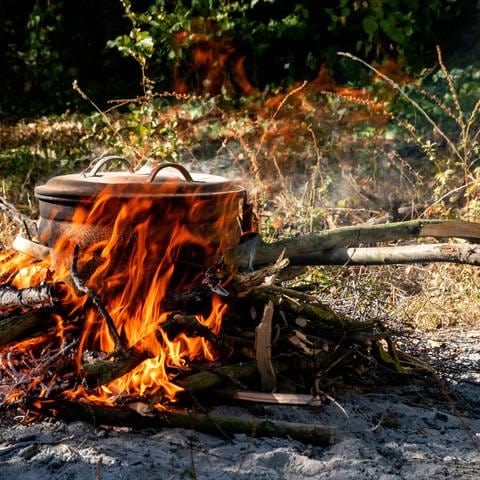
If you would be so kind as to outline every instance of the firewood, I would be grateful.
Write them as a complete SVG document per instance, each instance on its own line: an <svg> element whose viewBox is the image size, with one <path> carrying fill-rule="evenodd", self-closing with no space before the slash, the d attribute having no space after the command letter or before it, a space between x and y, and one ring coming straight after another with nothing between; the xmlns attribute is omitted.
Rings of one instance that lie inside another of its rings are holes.
<svg viewBox="0 0 480 480"><path fill-rule="evenodd" d="M364 248L360 247L348 248L334 248L316 253L294 257L294 262L299 265L380 265L426 263L445 262L480 266L480 245L468 244L450 244L424 244L390 247L374 247Z"/></svg>
<svg viewBox="0 0 480 480"><path fill-rule="evenodd" d="M319 302L311 303L303 303L294 301L286 295L281 296L262 290L257 290L249 295L249 301L256 306L264 305L270 301L281 310L282 310L288 315L292 315L294 319L300 317L312 320L318 335L324 338L335 341L356 334L356 332L371 331L372 324L365 322L355 322L347 316L333 311L330 307Z"/></svg>
<svg viewBox="0 0 480 480"><path fill-rule="evenodd" d="M104 319L110 334L112 336L115 346L115 350L120 351L126 351L126 348L118 332L113 319L103 304L99 296L88 287L85 282L80 276L77 269L77 265L79 250L78 243L74 247L71 268L71 277L76 290L79 295L87 295L89 301L93 304Z"/></svg>
<svg viewBox="0 0 480 480"><path fill-rule="evenodd" d="M227 365L220 367L212 368L195 373L176 380L175 383L183 388L188 392L195 393L217 387L223 384L239 386L240 382L251 380L258 381L259 374L256 362L242 362L242 363ZM278 359L274 359L273 365L277 373L286 372L290 367L289 363L285 360Z"/></svg>
<svg viewBox="0 0 480 480"><path fill-rule="evenodd" d="M51 284L43 283L37 286L21 289L17 289L7 285L5 286L0 286L0 317L2 312L14 308L37 308L41 307L52 306L54 302L54 298Z"/></svg>
<svg viewBox="0 0 480 480"><path fill-rule="evenodd" d="M259 438L264 437L284 437L310 444L321 446L332 445L337 435L337 429L332 426L306 424L272 420L252 417L237 417L214 415L185 410L174 410L168 409L144 417L129 407L115 407L90 403L61 400L37 399L30 399L28 403L31 410L46 415L70 421L81 420L98 426L103 425L129 427L137 429L148 428L186 428L217 436L232 436L240 433Z"/></svg>
<svg viewBox="0 0 480 480"><path fill-rule="evenodd" d="M364 225L344 227L319 232L314 234L284 239L268 244L260 241L256 248L253 263L255 267L274 263L284 249L285 255L290 261L291 265L297 265L297 258L309 255L319 254L328 249L346 247L362 244L368 244L419 238L422 237L480 239L480 224L471 222L459 221L427 220L415 220L378 225ZM230 256L240 268L247 268L252 261L250 251L247 258L240 247Z"/></svg>
<svg viewBox="0 0 480 480"><path fill-rule="evenodd" d="M51 315L53 310L51 307L45 307L34 310L30 310L24 313L15 314L0 320L0 348L14 341L17 341L25 338L29 335L40 330L45 330L52 325Z"/></svg>
<svg viewBox="0 0 480 480"><path fill-rule="evenodd" d="M82 366L82 373L86 375L86 381L91 386L98 386L106 384L122 376L132 370L143 361L153 356L149 352L145 351L140 352L132 347L127 350L117 350L113 352L105 358L88 361L85 357Z"/></svg>
<svg viewBox="0 0 480 480"><path fill-rule="evenodd" d="M178 333L182 332L191 337L201 337L210 342L213 346L222 356L226 356L231 353L232 347L227 338L222 335L216 335L207 327L201 324L197 319L195 315L189 315L175 314L158 327L166 332L169 339L172 340Z"/></svg>

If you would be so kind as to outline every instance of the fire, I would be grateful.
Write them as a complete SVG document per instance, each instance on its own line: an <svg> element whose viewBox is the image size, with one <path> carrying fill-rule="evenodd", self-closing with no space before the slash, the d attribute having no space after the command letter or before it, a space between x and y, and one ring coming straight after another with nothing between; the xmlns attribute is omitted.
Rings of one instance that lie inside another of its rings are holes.
<svg viewBox="0 0 480 480"><path fill-rule="evenodd" d="M161 191L162 198L159 202L153 195L127 195L127 187L117 185L106 188L94 198L79 202L69 222L57 222L59 211L55 210L51 219L42 219L40 241L53 244L50 256L39 262L20 254L4 254L0 259L0 276L18 288L38 284L50 277L52 284L71 284L74 245L79 245L77 265L78 275L99 297L113 320L122 344L118 346L105 320L88 302L88 295L79 296L73 288L67 288L64 301L69 305L69 318L55 317L55 338L42 336L0 349L0 359L11 353L45 348L53 342L59 350L74 341L77 387L63 391L67 398L83 398L91 401L113 403L117 397L154 398L160 409L163 398L173 401L182 388L174 383L175 375L194 360L213 361L219 357L209 340L182 332L170 338L165 328L177 312L169 309L169 297L177 292L187 291L202 282L206 269L217 264L226 250L237 243L239 194L226 195L175 197L179 184L175 181L166 181ZM134 352L139 358L139 363L122 376L97 387L88 387L83 383L85 358L92 353L108 361ZM215 335L219 333L227 305L217 294L211 294L212 303L193 315L197 323ZM31 388L22 386L10 393L10 400L16 401ZM57 374L51 376L42 393L43 397L57 380Z"/></svg>

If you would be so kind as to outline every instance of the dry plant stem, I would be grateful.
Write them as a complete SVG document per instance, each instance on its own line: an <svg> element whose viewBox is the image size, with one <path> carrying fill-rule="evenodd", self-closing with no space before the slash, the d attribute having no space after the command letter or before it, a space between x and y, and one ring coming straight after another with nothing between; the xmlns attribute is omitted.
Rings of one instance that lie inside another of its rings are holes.
<svg viewBox="0 0 480 480"><path fill-rule="evenodd" d="M262 243L257 247L254 265L258 266L274 263L285 248L285 256L290 259L291 264L295 265L297 257L313 254L317 254L325 250L364 243L366 244L428 237L443 238L455 237L473 239L480 239L480 224L471 222L434 220L412 220L414 221L399 222L381 225L364 225L344 227L319 232L315 234L285 239L270 244ZM248 260L240 255L233 256L240 267L246 267Z"/></svg>
<svg viewBox="0 0 480 480"><path fill-rule="evenodd" d="M302 442L322 446L330 445L334 442L337 435L337 429L331 426L313 425L280 421L264 420L252 417L248 418L213 415L180 410L166 410L150 416L142 416L128 407L115 407L62 400L50 400L36 399L30 401L32 410L43 414L62 418L67 421L80 420L93 424L97 426L102 425L125 426L135 428L184 428L219 436L243 433L253 437L289 437Z"/></svg>
<svg viewBox="0 0 480 480"><path fill-rule="evenodd" d="M424 117L432 126L435 131L439 133L462 163L464 162L464 159L450 138L441 130L439 126L420 105L404 92L400 85L384 74L365 61L347 52L336 52L340 55L349 58L362 64L374 72L395 90L399 92L401 96L407 100L417 111L421 113Z"/></svg>
<svg viewBox="0 0 480 480"><path fill-rule="evenodd" d="M413 245L392 247L348 248L336 248L309 255L294 257L295 264L300 265L380 265L426 263L444 262L480 266L480 245L468 244L421 244Z"/></svg>
<svg viewBox="0 0 480 480"><path fill-rule="evenodd" d="M142 156L135 147L122 136L118 128L113 125L110 119L105 112L100 109L87 95L79 86L75 79L72 84L72 88L86 101L91 104L96 111L102 116L102 118L111 130L115 136L119 139L123 146L131 150L135 154L136 158L142 158Z"/></svg>
<svg viewBox="0 0 480 480"><path fill-rule="evenodd" d="M16 223L24 228L29 238L35 237L37 234L37 226L35 222L30 218L18 211L18 209L4 198L0 196L0 211L4 212L10 219Z"/></svg>

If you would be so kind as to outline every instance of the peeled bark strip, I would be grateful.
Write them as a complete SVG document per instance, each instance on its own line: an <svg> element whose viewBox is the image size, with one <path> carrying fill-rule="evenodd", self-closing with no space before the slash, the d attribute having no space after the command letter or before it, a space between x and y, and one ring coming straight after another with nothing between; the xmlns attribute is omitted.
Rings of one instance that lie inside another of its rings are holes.
<svg viewBox="0 0 480 480"><path fill-rule="evenodd" d="M368 244L375 243L419 238L421 237L449 238L454 237L470 239L480 239L480 223L460 221L426 220L414 220L405 222L399 222L381 225L364 225L343 227L331 230L327 230L304 236L289 238L268 244L262 242L257 246L253 266L259 266L274 263L285 248L285 257L291 259L291 264L295 266L295 258L307 255L318 254L328 249L344 247L364 243ZM247 259L240 248L236 255L232 256L240 267L247 268L251 260L249 256Z"/></svg>
<svg viewBox="0 0 480 480"><path fill-rule="evenodd" d="M256 360L261 379L262 387L263 391L273 391L277 384L276 373L272 363L271 353L272 345L272 320L274 312L273 303L271 301L265 306L262 319L260 323L256 328L255 333L255 340Z"/></svg>
<svg viewBox="0 0 480 480"><path fill-rule="evenodd" d="M174 410L167 410L144 417L128 407L113 407L88 403L59 400L51 400L37 399L30 402L31 409L43 414L70 421L81 420L96 425L128 426L134 428L163 428L161 427L191 429L217 436L231 436L241 433L254 437L286 437L302 442L320 446L325 446L333 444L337 435L337 429L331 426L315 425L262 419L250 417L236 417L213 415L188 411Z"/></svg>

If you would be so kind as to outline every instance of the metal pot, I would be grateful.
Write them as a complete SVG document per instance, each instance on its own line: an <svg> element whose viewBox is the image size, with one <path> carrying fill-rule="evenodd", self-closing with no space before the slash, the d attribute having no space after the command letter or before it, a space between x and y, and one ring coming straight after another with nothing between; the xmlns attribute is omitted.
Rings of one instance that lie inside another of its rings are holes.
<svg viewBox="0 0 480 480"><path fill-rule="evenodd" d="M170 163L155 165L149 173L135 172L126 159L119 157L106 157L97 162L89 172L54 177L34 191L39 203L40 216L39 229L39 242L47 246L59 248L58 242L76 243L81 249L100 256L109 242L113 244L117 260L122 263L141 240L152 265L162 261L166 254L173 256L172 261L202 269L216 253L238 245L242 231L251 229L244 188L223 177L199 173L190 173L181 165ZM179 227L184 230L185 240L182 245L171 246L171 232ZM126 167L125 171L102 171L103 166L114 161L121 161ZM147 231L149 239L142 238Z"/></svg>

